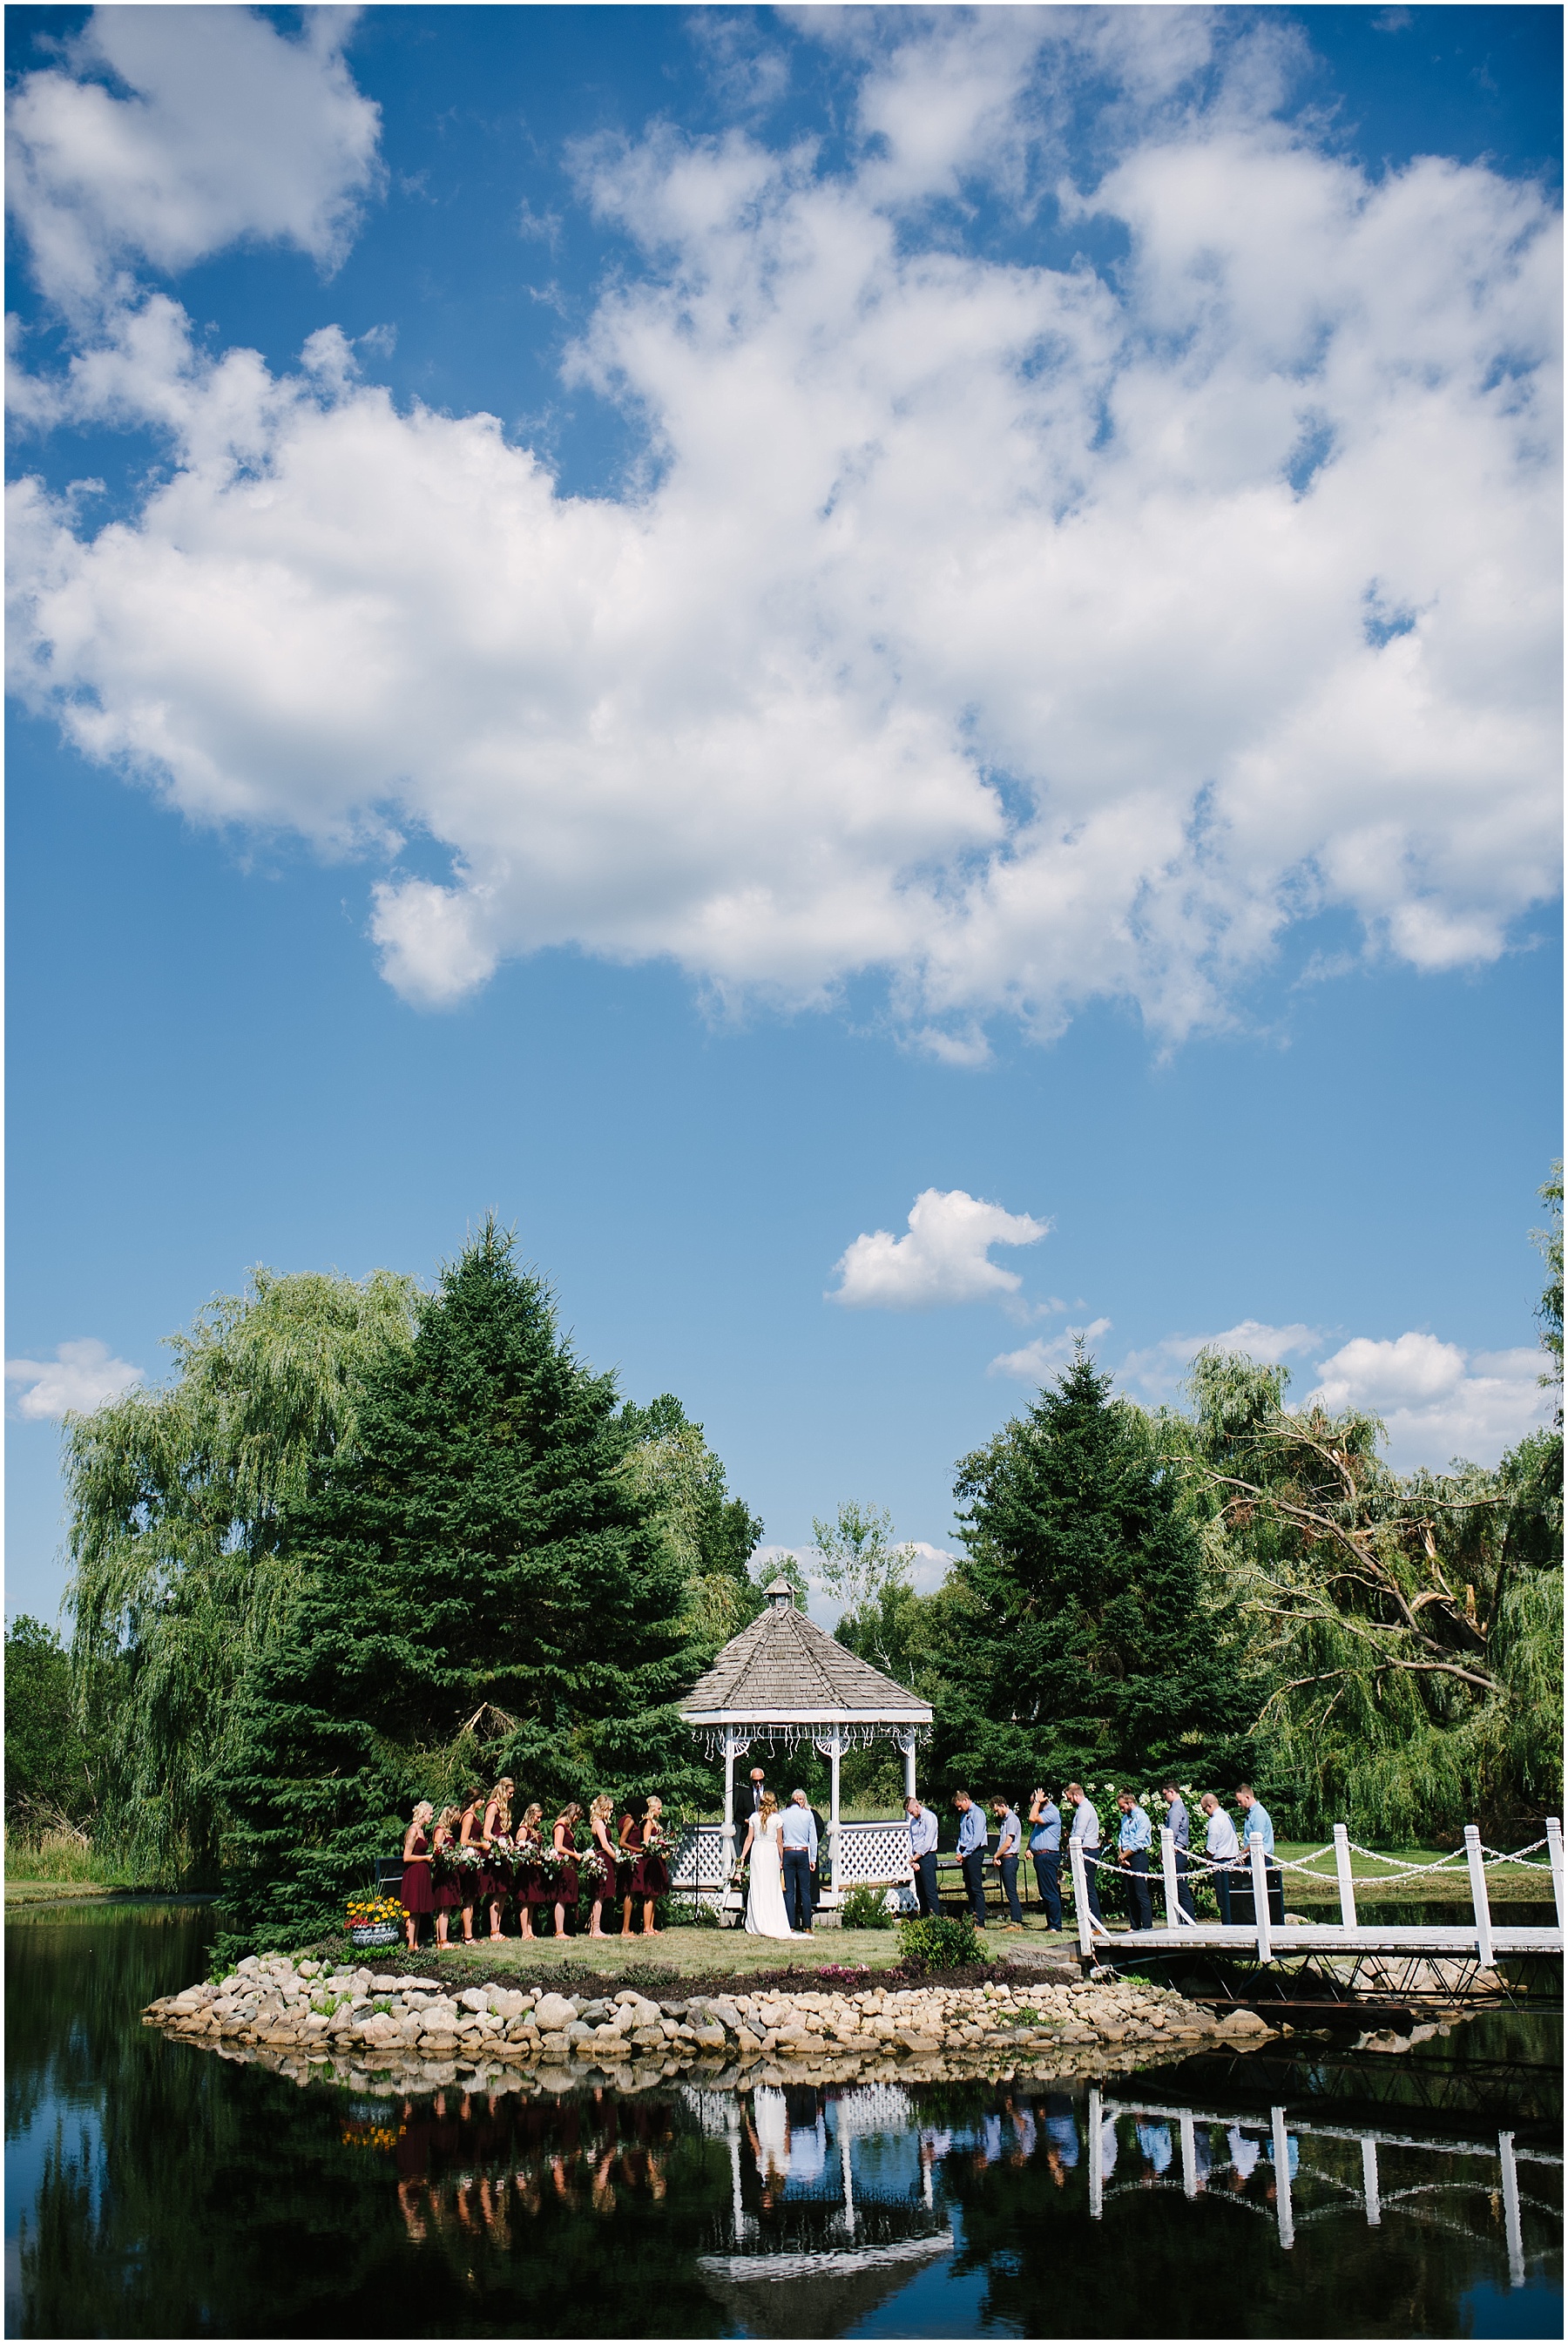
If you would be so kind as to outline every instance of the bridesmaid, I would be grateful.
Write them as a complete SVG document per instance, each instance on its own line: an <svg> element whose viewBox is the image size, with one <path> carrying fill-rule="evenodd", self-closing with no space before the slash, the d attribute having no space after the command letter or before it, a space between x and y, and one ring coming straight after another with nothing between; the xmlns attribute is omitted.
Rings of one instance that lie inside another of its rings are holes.
<svg viewBox="0 0 1568 2344"><path fill-rule="evenodd" d="M483 1839L487 1850L492 1850L496 1838L510 1835L511 1814L511 1803L515 1786L511 1777L501 1777L491 1791L483 1819ZM491 1941L499 1941L502 1935L502 1909L511 1885L503 1856L496 1855L481 1877L481 1891L489 1899Z"/></svg>
<svg viewBox="0 0 1568 2344"><path fill-rule="evenodd" d="M443 1868L439 1861L454 1848L461 1817L461 1809L452 1804L444 1809L436 1822L432 1840L432 1874L440 1874L433 1879L432 1892L438 1950L449 1950L449 1930L451 1914L462 1905L463 1889L461 1879L449 1865Z"/></svg>
<svg viewBox="0 0 1568 2344"><path fill-rule="evenodd" d="M655 1794L647 1799L647 1813L643 1834L643 1854L640 1870L640 1893L643 1899L643 1935L658 1934L654 1917L655 1900L669 1894L670 1877L665 1854L669 1843L662 1823L663 1803Z"/></svg>
<svg viewBox="0 0 1568 2344"><path fill-rule="evenodd" d="M576 1802L569 1803L557 1818L552 1828L552 1844L558 1856L566 1859L556 1871L553 1883L555 1930L558 1939L565 1939L567 1906L577 1906L580 1896L580 1882L575 1862L575 1827L582 1819L582 1810Z"/></svg>
<svg viewBox="0 0 1568 2344"><path fill-rule="evenodd" d="M403 1872L400 1894L405 1909L407 1946L410 1954L416 1950L420 1917L435 1912L429 1829L435 1813L430 1802L422 1800L416 1804L402 1844Z"/></svg>
<svg viewBox="0 0 1568 2344"><path fill-rule="evenodd" d="M609 1834L609 1824L613 1813L613 1803L607 1794L601 1794L592 1801L590 1811L590 1833L594 1852L600 1856L602 1868L592 1899L591 1936L603 1938L607 1934L602 1925L604 1908L612 1905L615 1897L619 1858Z"/></svg>
<svg viewBox="0 0 1568 2344"><path fill-rule="evenodd" d="M622 1815L618 1838L623 1871L622 1937L629 1937L633 1934L631 1925L632 1904L639 1883L643 1844L643 1819L648 1803L641 1796L633 1796L627 1801L627 1810Z"/></svg>
<svg viewBox="0 0 1568 2344"><path fill-rule="evenodd" d="M541 1848L542 1807L536 1802L528 1804L516 1835L519 1852L518 1896L521 1936L533 1938L532 1915L537 1906L551 1901L549 1889L537 1859Z"/></svg>
<svg viewBox="0 0 1568 2344"><path fill-rule="evenodd" d="M483 1854L488 1846L483 1834L484 1794L481 1788L475 1788L469 1793L460 1811L460 1846L475 1846ZM465 1869L461 1874L462 1893L463 1942L470 1945L474 1941L473 1926L476 1907L480 1902L485 1874L482 1867Z"/></svg>

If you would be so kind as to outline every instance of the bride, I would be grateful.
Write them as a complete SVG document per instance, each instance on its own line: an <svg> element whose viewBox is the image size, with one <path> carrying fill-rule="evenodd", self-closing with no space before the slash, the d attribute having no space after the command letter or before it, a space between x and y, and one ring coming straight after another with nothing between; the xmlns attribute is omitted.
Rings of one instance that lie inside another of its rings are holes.
<svg viewBox="0 0 1568 2344"><path fill-rule="evenodd" d="M765 1792L750 1825L741 1857L743 1866L750 1856L750 1886L744 1926L747 1933L784 1939L795 1935L789 1924L782 1886L781 1818L774 1795Z"/></svg>

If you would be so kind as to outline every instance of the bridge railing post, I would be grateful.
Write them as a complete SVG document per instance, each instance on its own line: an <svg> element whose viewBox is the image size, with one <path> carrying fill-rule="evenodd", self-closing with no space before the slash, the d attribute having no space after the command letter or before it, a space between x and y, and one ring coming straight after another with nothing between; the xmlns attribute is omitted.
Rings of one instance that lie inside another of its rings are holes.
<svg viewBox="0 0 1568 2344"><path fill-rule="evenodd" d="M1478 1828L1472 1824L1465 1827L1464 1836L1474 1915L1478 1961L1482 1968L1491 1969L1494 1964L1490 1908L1483 1855Z"/></svg>
<svg viewBox="0 0 1568 2344"><path fill-rule="evenodd" d="M1179 1901L1179 1887L1173 1832L1169 1826L1161 1826L1160 1838L1161 1861L1166 1910L1165 1926L1169 1930L1176 1930L1181 1925L1183 1917Z"/></svg>
<svg viewBox="0 0 1568 2344"><path fill-rule="evenodd" d="M1499 2153L1502 2169L1502 2184L1511 2288L1522 2288L1526 2278L1523 2251L1520 2196L1512 2131L1503 2131L1499 2133Z"/></svg>
<svg viewBox="0 0 1568 2344"><path fill-rule="evenodd" d="M1087 2095L1089 2212L1091 2219L1098 2221L1103 2218L1102 2128L1102 2098L1098 2086L1091 2086Z"/></svg>
<svg viewBox="0 0 1568 2344"><path fill-rule="evenodd" d="M1195 2198L1198 2193L1195 2124L1194 2117L1189 2112L1181 2114L1179 2120L1183 2186L1184 2195L1189 2199Z"/></svg>
<svg viewBox="0 0 1568 2344"><path fill-rule="evenodd" d="M1069 1857L1074 1893L1075 1911L1080 1955L1088 1958L1093 1951L1092 1919L1088 1903L1085 1854L1081 1838L1075 1836L1069 1840Z"/></svg>
<svg viewBox="0 0 1568 2344"><path fill-rule="evenodd" d="M1262 1837L1258 1832L1249 1834L1258 1958L1261 1964L1270 1965L1273 1962L1270 1925L1267 1872Z"/></svg>
<svg viewBox="0 0 1568 2344"><path fill-rule="evenodd" d="M1560 1819L1548 1816L1544 1825L1558 1924L1560 1930L1564 1925L1563 1915L1564 1896L1563 1834Z"/></svg>
<svg viewBox="0 0 1568 2344"><path fill-rule="evenodd" d="M1281 2248L1291 2249L1294 2242L1293 2215L1285 2109L1281 2105L1271 2107L1271 2140L1276 2195L1276 2210L1280 2241ZM1260 1844L1255 1837L1254 1846Z"/></svg>
<svg viewBox="0 0 1568 2344"><path fill-rule="evenodd" d="M1361 2143L1364 2201L1368 2226L1381 2227L1381 2197L1378 2165L1378 2144L1375 2136L1363 2135Z"/></svg>
<svg viewBox="0 0 1568 2344"><path fill-rule="evenodd" d="M1348 1930L1354 1930L1358 1924L1347 1825L1334 1824L1333 1835L1340 1910L1341 1925Z"/></svg>

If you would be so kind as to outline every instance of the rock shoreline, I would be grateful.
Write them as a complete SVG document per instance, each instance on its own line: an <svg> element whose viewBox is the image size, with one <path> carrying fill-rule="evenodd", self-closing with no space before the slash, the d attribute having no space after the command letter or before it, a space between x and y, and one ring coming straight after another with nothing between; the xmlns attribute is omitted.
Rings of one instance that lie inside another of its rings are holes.
<svg viewBox="0 0 1568 2344"><path fill-rule="evenodd" d="M631 1987L604 1996L564 1995L545 1985L447 1987L417 1973L251 1956L226 1977L151 2003L142 2019L173 2037L309 2080L342 2080L369 2092L430 2089L462 2078L477 2087L561 2091L592 2079L632 2091L679 2076L721 2088L764 2081L927 2080L963 2076L1106 2074L1219 2046L1246 2049L1269 2042L1274 2032L1253 2011L1229 2011L1222 2019L1172 1989L1137 1980L1067 1980L758 1991L654 1999Z"/></svg>

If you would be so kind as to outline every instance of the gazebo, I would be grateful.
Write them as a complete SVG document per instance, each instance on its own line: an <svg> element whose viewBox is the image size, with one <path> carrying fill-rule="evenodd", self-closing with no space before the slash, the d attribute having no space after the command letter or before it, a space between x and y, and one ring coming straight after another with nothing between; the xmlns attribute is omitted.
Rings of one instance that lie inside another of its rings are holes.
<svg viewBox="0 0 1568 2344"><path fill-rule="evenodd" d="M830 1760L829 1884L821 1900L825 1907L838 1906L847 1887L860 1884L908 1886L908 1840L903 1823L840 1824L840 1763L845 1751L886 1736L904 1753L905 1795L915 1795L916 1736L933 1723L930 1707L849 1651L796 1608L789 1583L780 1577L765 1590L766 1610L726 1645L679 1708L682 1719L724 1763L723 1826L701 1825L683 1843L672 1882L734 1910L741 1901L731 1883L735 1865L734 1763L759 1743L793 1746L806 1740Z"/></svg>

